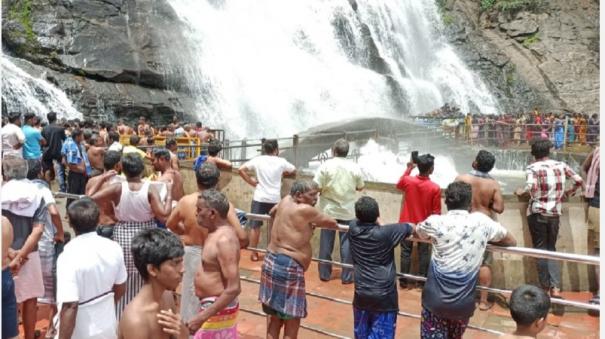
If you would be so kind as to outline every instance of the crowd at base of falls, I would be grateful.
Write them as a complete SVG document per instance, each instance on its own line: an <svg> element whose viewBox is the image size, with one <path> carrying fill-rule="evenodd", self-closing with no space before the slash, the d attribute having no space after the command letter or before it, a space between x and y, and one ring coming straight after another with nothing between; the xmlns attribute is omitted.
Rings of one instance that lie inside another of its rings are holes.
<svg viewBox="0 0 605 339"><path fill-rule="evenodd" d="M537 109L531 112L492 114L464 113L454 105L447 104L427 114L414 117L415 122L422 125L441 128L446 135L457 138L461 138L472 144L501 147L529 145L534 138L546 138L551 140L556 150L572 146L594 146L599 144L599 130L600 120L598 114L575 113L569 112L559 113L541 112Z"/></svg>

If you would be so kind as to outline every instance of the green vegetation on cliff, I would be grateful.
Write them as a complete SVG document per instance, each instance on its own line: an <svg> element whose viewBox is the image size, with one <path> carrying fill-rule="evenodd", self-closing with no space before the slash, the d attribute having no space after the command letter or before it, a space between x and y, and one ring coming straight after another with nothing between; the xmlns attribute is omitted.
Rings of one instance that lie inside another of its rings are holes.
<svg viewBox="0 0 605 339"><path fill-rule="evenodd" d="M500 12L509 13L517 12L523 10L534 10L543 4L543 0L481 0L480 7L482 11L488 11L494 9L494 8Z"/></svg>
<svg viewBox="0 0 605 339"><path fill-rule="evenodd" d="M32 10L31 5L32 7L31 0L17 0L10 5L9 12L9 19L18 21L24 29L25 33L25 37L27 41L31 43L35 42L35 35L33 29L31 14Z"/></svg>

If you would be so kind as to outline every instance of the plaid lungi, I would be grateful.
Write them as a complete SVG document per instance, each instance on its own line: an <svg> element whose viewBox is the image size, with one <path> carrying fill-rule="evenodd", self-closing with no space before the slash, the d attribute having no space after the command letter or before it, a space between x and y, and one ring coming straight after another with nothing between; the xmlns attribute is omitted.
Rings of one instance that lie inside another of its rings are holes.
<svg viewBox="0 0 605 339"><path fill-rule="evenodd" d="M262 267L259 297L259 301L266 306L277 312L278 315L283 315L294 318L304 318L307 314L307 306L305 292L304 270L302 266L292 258L286 255L267 252Z"/></svg>
<svg viewBox="0 0 605 339"><path fill-rule="evenodd" d="M38 299L38 303L49 304L55 304L56 264L55 248L54 239L47 239L43 236L38 243L38 252L40 257L40 261L44 288L44 296Z"/></svg>
<svg viewBox="0 0 605 339"><path fill-rule="evenodd" d="M123 249L124 259L127 274L126 289L124 296L119 301L116 306L116 311L117 319L120 319L123 311L128 303L134 298L144 283L144 281L135 266L131 250L131 244L133 237L142 230L156 228L156 224L154 220L150 220L145 222L124 222L120 221L116 223L114 227L113 238Z"/></svg>

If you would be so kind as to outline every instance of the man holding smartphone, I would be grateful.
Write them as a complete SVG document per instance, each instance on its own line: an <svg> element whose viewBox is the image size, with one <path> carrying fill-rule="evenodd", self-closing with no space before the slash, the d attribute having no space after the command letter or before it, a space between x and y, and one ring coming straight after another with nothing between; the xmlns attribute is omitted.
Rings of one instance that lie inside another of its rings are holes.
<svg viewBox="0 0 605 339"><path fill-rule="evenodd" d="M399 221L401 223L409 223L416 224L423 221L433 214L441 215L441 189L437 184L430 180L429 176L433 173L434 167L434 157L429 154L425 154L418 156L418 151L412 152L412 161L408 162L406 170L395 187L404 193L404 198ZM426 276L430 257L430 245L426 243L418 243L419 275ZM401 243L401 273L409 274L411 265L411 256L413 245L412 241L405 241ZM413 281L407 281L403 278L400 278L399 283L401 288L409 287L410 289L416 286ZM417 165L420 173L414 177L410 175L412 171Z"/></svg>

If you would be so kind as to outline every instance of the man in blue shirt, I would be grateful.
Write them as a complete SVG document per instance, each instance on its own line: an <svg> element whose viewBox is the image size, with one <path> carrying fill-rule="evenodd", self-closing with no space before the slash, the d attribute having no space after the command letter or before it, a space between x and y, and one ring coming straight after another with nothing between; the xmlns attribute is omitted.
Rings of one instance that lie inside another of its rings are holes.
<svg viewBox="0 0 605 339"><path fill-rule="evenodd" d="M67 165L69 172L67 178L67 192L69 193L83 195L85 192L86 183L92 169L82 142L84 138L82 131L83 130L77 129L71 132L71 136L66 139L61 150L61 154L65 164ZM67 206L69 206L74 199L67 199Z"/></svg>
<svg viewBox="0 0 605 339"><path fill-rule="evenodd" d="M379 214L379 205L372 197L363 196L355 204L355 213L356 219L350 223L350 228L348 233L354 266L354 272L355 292L353 301L354 311L354 328L355 338L394 338L398 308L398 295L396 285L396 267L394 261L394 248L412 233L413 227L406 223L381 226L377 221Z"/></svg>
<svg viewBox="0 0 605 339"><path fill-rule="evenodd" d="M24 116L25 123L22 128L25 138L25 142L23 148L23 158L27 160L28 159L33 159L37 160L41 159L42 154L42 150L41 146L46 145L46 140L41 136L41 131L33 127L34 126L35 114L31 113L26 113Z"/></svg>

